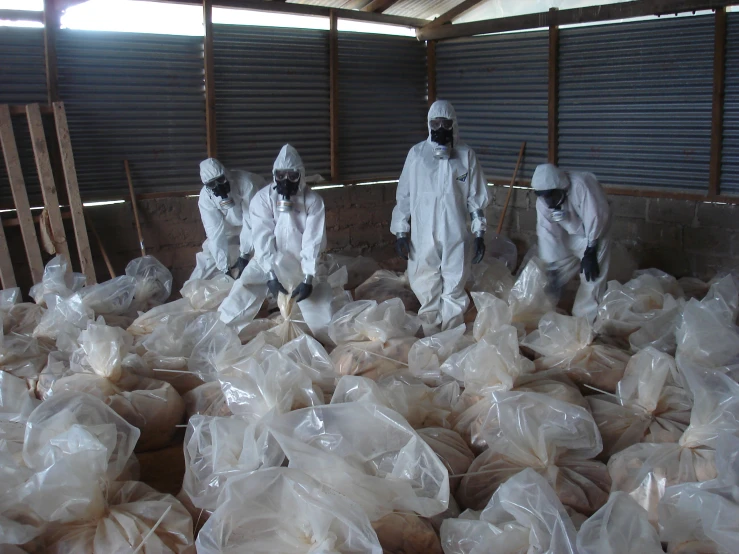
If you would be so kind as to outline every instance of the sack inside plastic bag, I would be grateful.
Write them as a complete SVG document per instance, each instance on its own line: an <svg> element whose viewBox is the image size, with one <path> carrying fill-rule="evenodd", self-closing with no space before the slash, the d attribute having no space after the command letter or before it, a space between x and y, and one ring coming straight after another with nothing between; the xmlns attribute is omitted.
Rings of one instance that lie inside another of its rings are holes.
<svg viewBox="0 0 739 554"><path fill-rule="evenodd" d="M83 288L79 292L83 304L87 309L91 310L97 315L126 315L132 303L137 285L137 279L128 275L116 277L105 282Z"/></svg>
<svg viewBox="0 0 739 554"><path fill-rule="evenodd" d="M184 343L192 346L189 354L188 365L188 370L205 381L214 380L217 376L217 371L229 357L234 349L240 348L241 344L235 331L219 320L218 312L209 312L199 316L186 327L182 338Z"/></svg>
<svg viewBox="0 0 739 554"><path fill-rule="evenodd" d="M281 347L280 352L298 365L305 371L313 383L319 386L326 393L332 393L335 388L338 375L333 363L325 348L315 339L309 335L301 335Z"/></svg>
<svg viewBox="0 0 739 554"><path fill-rule="evenodd" d="M501 299L507 300L514 283L514 279L510 269L504 261L490 257L486 257L481 263L473 265L471 269L471 276L469 281L467 287L471 292L484 292L492 294Z"/></svg>
<svg viewBox="0 0 739 554"><path fill-rule="evenodd" d="M180 291L183 298L188 300L193 309L200 310L216 310L229 294L234 282L230 277L224 274L220 274L210 279L196 279L188 281Z"/></svg>
<svg viewBox="0 0 739 554"><path fill-rule="evenodd" d="M382 549L383 554L443 554L439 537L433 526L429 521L414 514L393 512L372 523Z"/></svg>
<svg viewBox="0 0 739 554"><path fill-rule="evenodd" d="M212 381L201 385L191 390L183 395L187 417L190 418L195 415L226 417L232 415L221 388L220 382Z"/></svg>
<svg viewBox="0 0 739 554"><path fill-rule="evenodd" d="M369 300L356 301L346 305L334 315L329 326L329 335L336 345L357 341L375 341L386 342L390 339L415 336L421 326L420 321L415 315L407 313L405 308L401 301L396 298L379 303Z"/></svg>
<svg viewBox="0 0 739 554"><path fill-rule="evenodd" d="M555 303L548 291L548 281L543 262L534 256L521 270L508 296L508 303L512 309L514 323L522 323L527 330L535 329L538 322L545 313L555 310Z"/></svg>
<svg viewBox="0 0 739 554"><path fill-rule="evenodd" d="M453 354L475 343L475 338L465 334L466 326L461 324L460 326L420 339L413 344L408 354L408 369L410 374L421 379L429 386L437 386L449 381L450 377L442 372L441 365Z"/></svg>
<svg viewBox="0 0 739 554"><path fill-rule="evenodd" d="M492 552L503 554L516 554L524 552L539 552L549 554L576 554L576 531L564 507L546 480L531 469L526 469L511 478L498 489L490 501L481 512L465 511L459 518L445 520L441 527L441 539L445 554L476 554L480 552Z"/></svg>
<svg viewBox="0 0 739 554"><path fill-rule="evenodd" d="M29 416L40 403L24 379L16 377L4 371L0 371L0 440L11 441L22 444L24 439L25 429L25 424Z"/></svg>
<svg viewBox="0 0 739 554"><path fill-rule="evenodd" d="M201 312L192 308L187 298L183 298L155 307L144 313L139 315L131 324L126 331L135 336L144 336L152 333L158 327L177 317L183 316L188 317L187 313L192 315L188 316L194 319Z"/></svg>
<svg viewBox="0 0 739 554"><path fill-rule="evenodd" d="M224 552L248 552L252 554L272 554L276 552L315 553L382 554L382 549L367 517L358 506L301 471L289 468L274 468L236 476L229 480L219 499L218 507L199 533L196 545L199 554L220 554Z"/></svg>
<svg viewBox="0 0 739 554"><path fill-rule="evenodd" d="M410 511L426 517L445 511L449 501L449 479L447 470L434 452L399 414L383 406L361 402L312 407L295 411L275 417L269 424L269 428L288 458L291 468L300 469L359 504L373 521L392 511Z"/></svg>
<svg viewBox="0 0 739 554"><path fill-rule="evenodd" d="M151 308L163 304L170 297L173 279L170 271L153 256L149 255L131 260L125 268L125 275L135 278L136 284L132 306L136 311L146 311Z"/></svg>
<svg viewBox="0 0 739 554"><path fill-rule="evenodd" d="M475 454L471 451L462 437L454 430L437 427L426 427L428 428L419 429L418 433L421 437L435 452L448 470L450 478L450 489L453 495L459 485L461 476L467 472L469 467L475 458Z"/></svg>
<svg viewBox="0 0 739 554"><path fill-rule="evenodd" d="M348 256L330 253L325 256L327 271L330 274L344 266L347 271L347 280L346 287L349 289L354 289L371 277L376 271L380 270L380 266L373 258L362 256Z"/></svg>
<svg viewBox="0 0 739 554"><path fill-rule="evenodd" d="M330 356L338 375L353 375L362 376L374 380L378 380L384 377L396 375L407 371L409 352L418 339L414 337L393 338L386 342L378 341L361 341L345 343L337 347L331 352Z"/></svg>
<svg viewBox="0 0 739 554"><path fill-rule="evenodd" d="M410 287L409 281L406 274L387 270L378 270L368 279L356 288L354 295L356 300L373 300L379 304L391 299L400 299L405 309L409 311L416 312L420 309L420 303Z"/></svg>
<svg viewBox="0 0 739 554"><path fill-rule="evenodd" d="M41 282L32 286L29 293L36 303L42 306L46 306L46 301L45 297L49 294L65 298L82 289L86 283L86 275L72 272L69 264L63 255L56 255L52 260L47 263L45 267Z"/></svg>
<svg viewBox="0 0 739 554"><path fill-rule="evenodd" d="M0 306L0 319L2 322L2 330L5 335L15 333L25 335L31 335L45 313L46 309L39 305L31 303L15 303L4 309ZM2 342L0 342L0 347L2 347Z"/></svg>
<svg viewBox="0 0 739 554"><path fill-rule="evenodd" d="M33 332L34 337L56 341L58 346L64 335L68 337L67 342L75 342L80 332L87 327L87 323L95 317L94 311L84 304L79 293L75 293L67 298L55 297L48 294L46 298L48 309Z"/></svg>
<svg viewBox="0 0 739 554"><path fill-rule="evenodd" d="M6 372L19 377L32 380L36 378L46 364L50 348L47 341L43 341L28 335L22 335L15 332L3 337L2 346L0 346L0 371Z"/></svg>

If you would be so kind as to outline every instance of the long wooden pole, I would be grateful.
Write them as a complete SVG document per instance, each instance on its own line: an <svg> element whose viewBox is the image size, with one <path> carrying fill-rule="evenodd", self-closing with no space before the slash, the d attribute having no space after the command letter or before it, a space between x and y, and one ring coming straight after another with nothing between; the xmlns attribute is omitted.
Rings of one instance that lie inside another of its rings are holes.
<svg viewBox="0 0 739 554"><path fill-rule="evenodd" d="M139 243L142 257L146 255L142 230L141 228L137 204L130 171L128 160L124 160L124 164L128 183L129 190L134 217L136 227L139 240Z"/></svg>
<svg viewBox="0 0 739 554"><path fill-rule="evenodd" d="M111 262L105 249L101 239L89 215L85 211L85 216L88 228L89 228L93 235L101 252L104 261L106 265L111 278L112 279L116 277L116 274L114 270Z"/></svg>
<svg viewBox="0 0 739 554"><path fill-rule="evenodd" d="M525 150L526 142L523 142L520 149L517 161L511 181L505 204L501 215L497 229L497 234L500 234L502 230L505 216L510 202L514 185L522 158Z"/></svg>

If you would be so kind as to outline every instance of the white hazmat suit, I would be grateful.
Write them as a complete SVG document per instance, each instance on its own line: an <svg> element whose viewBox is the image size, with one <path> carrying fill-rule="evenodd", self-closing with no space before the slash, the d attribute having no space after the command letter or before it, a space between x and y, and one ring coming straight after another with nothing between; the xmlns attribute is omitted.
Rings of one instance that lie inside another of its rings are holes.
<svg viewBox="0 0 739 554"><path fill-rule="evenodd" d="M228 170L216 159L210 158L203 161L200 166L201 180L204 184L224 175L230 183L229 197L234 203L222 203L223 199L217 196L206 185L201 189L198 205L206 236L202 251L196 255L196 266L189 280L198 279L210 279L218 273L225 273L235 264L239 257L251 255L253 248L252 232L249 215L249 205L256 192L265 185L265 180L257 174L241 170Z"/></svg>
<svg viewBox="0 0 739 554"><path fill-rule="evenodd" d="M585 274L581 274L581 284L577 293L573 309L573 315L588 318L592 323L597 315L597 308L606 288L611 246L610 233L610 209L607 198L595 175L587 172L567 172L547 163L537 167L532 178L532 188L537 191L557 189L566 190L566 198L561 207L561 220L557 221L558 217L542 197L536 201L539 256L547 265L552 286L558 292L581 271L581 263L587 247L597 245L596 255L599 267L599 276L591 281L586 280Z"/></svg>
<svg viewBox="0 0 739 554"><path fill-rule="evenodd" d="M436 159L434 154L435 143L431 140L431 128L429 124L429 138L413 147L408 154L398 185L396 198L397 202L392 215L391 232L396 235L410 233L411 245L408 267L408 274L411 287L422 305L419 312L426 334L455 327L461 324L469 302L464 286L471 261L470 245L473 235L481 235L486 229L484 211L488 203L486 180L473 150L459 139L458 125L454 107L447 101L435 101L428 112L428 120L444 118L453 120L453 148L449 159ZM471 217L471 228L466 224Z"/></svg>
<svg viewBox="0 0 739 554"><path fill-rule="evenodd" d="M315 276L319 257L326 244L325 210L322 198L306 186L304 165L297 151L291 145L284 145L274 163L274 170L292 169L300 171L300 182L298 193L290 198L293 203L292 211L278 211L279 196L273 183L259 191L251 202L250 213L254 246L254 257L219 308L221 320L239 331L254 319L268 294L267 281L272 270L289 292L306 276ZM302 302L311 302L310 297Z"/></svg>

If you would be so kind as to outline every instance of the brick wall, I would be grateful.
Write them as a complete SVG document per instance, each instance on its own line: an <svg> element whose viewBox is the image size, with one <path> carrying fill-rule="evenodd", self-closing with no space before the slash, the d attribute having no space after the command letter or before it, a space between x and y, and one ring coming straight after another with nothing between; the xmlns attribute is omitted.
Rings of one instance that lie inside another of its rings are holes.
<svg viewBox="0 0 739 554"><path fill-rule="evenodd" d="M739 206L679 200L653 199L625 196L611 196L614 238L633 255L640 267L657 267L678 276L687 275L710 278L717 270L739 268ZM326 204L328 251L372 256L385 267L402 271L404 263L394 255L394 238L388 229L395 198L396 185L368 185L319 190ZM201 250L204 234L197 206L197 198L165 198L140 201L139 206L147 252L155 256L171 270L175 279L174 290L178 290L194 268L195 254ZM100 235L118 274L122 274L127 262L140 254L130 203L89 208L89 213ZM517 244L521 258L536 241L535 230L536 221L535 197L530 190L515 189L502 232ZM6 228L12 258L20 286L27 291L31 283L18 227ZM490 187L491 202L486 214L490 227L496 229L508 187ZM98 279L107 279L108 273L95 242L90 236ZM67 237L72 240L73 232L67 220ZM74 251L73 241L69 249Z"/></svg>

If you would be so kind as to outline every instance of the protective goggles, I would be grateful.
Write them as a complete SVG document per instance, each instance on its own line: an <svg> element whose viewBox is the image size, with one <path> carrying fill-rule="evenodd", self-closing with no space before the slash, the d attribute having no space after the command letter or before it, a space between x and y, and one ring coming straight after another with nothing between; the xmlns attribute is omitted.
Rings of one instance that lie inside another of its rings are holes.
<svg viewBox="0 0 739 554"><path fill-rule="evenodd" d="M228 181L225 175L221 175L211 180L206 183L206 187L210 188L214 188L219 185L224 185L229 182Z"/></svg>
<svg viewBox="0 0 739 554"><path fill-rule="evenodd" d="M300 181L300 171L296 170L274 170L274 176L275 180L279 181L283 181L288 180L294 182Z"/></svg>
<svg viewBox="0 0 739 554"><path fill-rule="evenodd" d="M442 128L449 130L453 130L453 120L445 118L434 118L429 121L429 125L431 130L438 130Z"/></svg>

